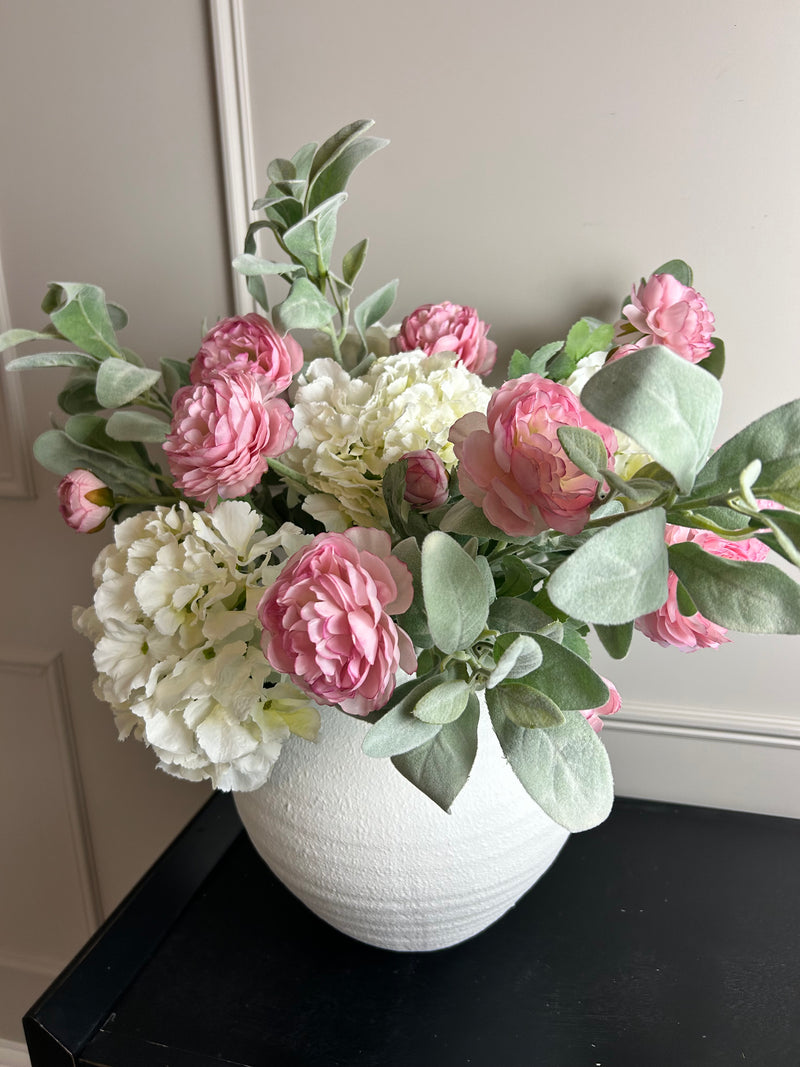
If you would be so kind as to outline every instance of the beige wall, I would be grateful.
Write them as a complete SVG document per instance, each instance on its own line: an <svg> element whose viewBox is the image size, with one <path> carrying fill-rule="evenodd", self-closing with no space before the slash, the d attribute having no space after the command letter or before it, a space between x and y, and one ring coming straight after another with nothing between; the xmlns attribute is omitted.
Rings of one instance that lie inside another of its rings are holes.
<svg viewBox="0 0 800 1067"><path fill-rule="evenodd" d="M631 281L673 255L691 261L729 349L724 430L800 393L792 333L799 282L798 139L800 9L794 0L639 3L419 2L395 4L313 0L294 6L243 0L259 186L267 161L358 117L373 116L392 145L358 172L342 217L341 249L367 233L373 242L362 289L400 276L399 316L422 302L449 299L478 306L505 355L556 337L582 312L611 317ZM152 360L192 353L204 318L214 318L232 307L208 11L202 0L71 0L7 0L0 9L0 255L13 323L36 326L38 302L49 279L98 281L132 312L127 343ZM54 478L36 469L36 499L21 499L24 479L4 445L0 473L12 490L0 498L4 595L0 621L0 1036L19 1040L18 1014L204 799L206 791L152 772L152 758L140 745L118 745L109 713L92 699L89 647L69 629L70 607L91 597L90 565L103 538L78 538L60 524L53 505ZM717 653L684 657L639 639L632 661L609 668L629 708L629 729L607 732L621 792L800 814L797 780L800 717L792 670L800 639L741 639ZM23 381L28 440L45 427L60 371Z"/></svg>

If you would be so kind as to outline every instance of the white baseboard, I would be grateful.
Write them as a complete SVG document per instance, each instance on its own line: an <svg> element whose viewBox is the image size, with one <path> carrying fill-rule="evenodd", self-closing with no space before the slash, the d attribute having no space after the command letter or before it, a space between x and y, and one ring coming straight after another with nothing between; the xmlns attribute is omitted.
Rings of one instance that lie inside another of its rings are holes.
<svg viewBox="0 0 800 1067"><path fill-rule="evenodd" d="M20 1043L8 1041L0 1038L0 1067L31 1067L30 1061L26 1046Z"/></svg>
<svg viewBox="0 0 800 1067"><path fill-rule="evenodd" d="M800 818L800 717L685 707L677 709L656 705L626 704L624 711L604 721L603 737L611 758L617 795Z"/></svg>

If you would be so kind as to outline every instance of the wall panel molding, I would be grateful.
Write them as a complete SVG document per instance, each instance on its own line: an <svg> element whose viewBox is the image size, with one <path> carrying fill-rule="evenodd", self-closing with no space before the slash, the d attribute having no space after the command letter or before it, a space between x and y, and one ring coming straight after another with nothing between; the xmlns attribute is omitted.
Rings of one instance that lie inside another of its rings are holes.
<svg viewBox="0 0 800 1067"><path fill-rule="evenodd" d="M30 713L40 713L43 720L43 729L51 731L57 746L60 775L61 801L69 830L75 866L75 876L80 887L82 907L87 936L95 930L103 918L97 873L95 866L87 812L81 779L61 653L0 645L0 676L21 675L38 683L44 698L41 707L31 708ZM46 974L51 961L41 961ZM26 969L31 969L31 959L27 962Z"/></svg>
<svg viewBox="0 0 800 1067"><path fill-rule="evenodd" d="M253 135L243 0L208 0L212 34L222 161L224 178L229 251L232 259L242 251L242 243L251 219L251 207L256 195ZM245 314L254 310L255 304L246 287L246 278L237 274L234 279L234 297L237 314Z"/></svg>
<svg viewBox="0 0 800 1067"><path fill-rule="evenodd" d="M29 499L35 497L33 474L27 439L24 403L20 375L15 373L6 374L4 364L14 358L16 353L11 348L0 357L4 365L0 367L0 412L8 439L8 451L1 450L4 454L0 455L0 497L8 498ZM0 253L0 334L11 328L11 322L1 252Z"/></svg>

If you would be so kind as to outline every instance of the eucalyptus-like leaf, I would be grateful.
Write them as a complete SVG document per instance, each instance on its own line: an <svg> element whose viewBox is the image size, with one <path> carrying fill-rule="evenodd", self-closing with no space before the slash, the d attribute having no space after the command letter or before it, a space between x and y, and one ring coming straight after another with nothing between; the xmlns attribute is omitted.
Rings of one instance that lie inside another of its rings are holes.
<svg viewBox="0 0 800 1067"><path fill-rule="evenodd" d="M565 425L558 428L557 433L559 441L570 460L582 471L602 485L604 478L603 473L608 463L608 453L600 436L588 429L583 427Z"/></svg>
<svg viewBox="0 0 800 1067"><path fill-rule="evenodd" d="M504 714L515 725L524 729L544 729L556 726L564 722L565 718L557 704L549 697L532 687L513 682L506 682L486 692L487 704L491 712Z"/></svg>
<svg viewBox="0 0 800 1067"><path fill-rule="evenodd" d="M505 755L518 779L535 802L556 822L571 832L586 830L598 825L609 815L613 801L613 782L610 764L605 747L579 711L565 713L565 722L550 728L531 730L517 726L499 709L490 709L491 720Z"/></svg>
<svg viewBox="0 0 800 1067"><path fill-rule="evenodd" d="M292 278L305 272L305 267L295 264L276 262L251 254L244 253L237 256L232 262L233 268L242 275L248 276L278 275L288 278Z"/></svg>
<svg viewBox="0 0 800 1067"><path fill-rule="evenodd" d="M489 600L483 576L478 566L456 541L441 531L433 531L424 540L421 555L421 571L424 602L430 631L435 646L446 654L467 648L475 642L485 628L489 606Z"/></svg>
<svg viewBox="0 0 800 1067"><path fill-rule="evenodd" d="M660 607L666 601L668 569L665 540L665 514L662 508L627 515L611 526L600 529L571 555L554 571L547 585L548 595L555 606L574 618L596 624L613 625L627 622Z"/></svg>
<svg viewBox="0 0 800 1067"><path fill-rule="evenodd" d="M137 441L162 444L170 429L170 424L149 414L135 411L115 411L108 420L106 427L106 431L111 438L117 441Z"/></svg>
<svg viewBox="0 0 800 1067"><path fill-rule="evenodd" d="M624 659L630 648L633 632L633 619L625 623L611 625L595 624L595 630L601 643L610 656L615 659Z"/></svg>
<svg viewBox="0 0 800 1067"><path fill-rule="evenodd" d="M441 729L441 724L424 722L412 714L412 710L421 698L433 689L442 684L442 679L437 677L404 687L402 699L392 706L371 726L362 743L362 751L367 755L378 759L400 754L425 743Z"/></svg>
<svg viewBox="0 0 800 1067"><path fill-rule="evenodd" d="M58 394L57 401L61 410L70 415L82 413L94 413L102 408L97 398L95 389L96 379L96 374L79 372L72 375L68 383Z"/></svg>
<svg viewBox="0 0 800 1067"><path fill-rule="evenodd" d="M374 125L374 120L368 119L364 120L357 120L343 127L325 141L315 152L309 171L309 181L313 181L317 174L360 136Z"/></svg>
<svg viewBox="0 0 800 1067"><path fill-rule="evenodd" d="M307 203L312 210L326 199L344 191L351 175L358 165L382 148L388 145L390 141L380 138L367 137L354 140L318 171L314 179L309 184Z"/></svg>
<svg viewBox="0 0 800 1067"><path fill-rule="evenodd" d="M353 313L353 322L362 340L366 345L366 331L380 320L389 310L396 299L398 280L395 279L374 292L356 307Z"/></svg>
<svg viewBox="0 0 800 1067"><path fill-rule="evenodd" d="M409 636L417 648L427 648L432 646L432 640L428 626L422 591L422 570L421 553L418 543L414 537L408 537L396 545L391 552L408 567L413 579L414 598L410 607L404 614L397 617L397 623Z"/></svg>
<svg viewBox="0 0 800 1067"><path fill-rule="evenodd" d="M603 706L609 699L608 686L584 659L557 641L541 633L536 639L542 652L542 663L536 670L518 681L522 684L529 684L555 701L562 710L587 710Z"/></svg>
<svg viewBox="0 0 800 1067"><path fill-rule="evenodd" d="M693 273L691 268L688 263L680 259L673 259L663 264L651 273L656 274L668 274L672 276L682 284L691 288L693 281Z"/></svg>
<svg viewBox="0 0 800 1067"><path fill-rule="evenodd" d="M21 329L11 329L0 334L0 352L19 345L33 341L39 340L44 341L53 341L52 336L44 332Z"/></svg>
<svg viewBox="0 0 800 1067"><path fill-rule="evenodd" d="M645 451L672 474L683 493L691 490L697 473L709 452L721 405L721 387L716 379L662 346L654 345L632 353L623 359L607 364L587 382L581 394L581 402L597 418L634 438Z"/></svg>
<svg viewBox="0 0 800 1067"><path fill-rule="evenodd" d="M668 562L702 615L721 626L734 631L773 634L779 633L800 634L800 586L786 574L770 563L731 560L708 553L693 541L670 545Z"/></svg>
<svg viewBox="0 0 800 1067"><path fill-rule="evenodd" d="M291 162L294 168L297 179L306 180L308 179L314 156L315 156L318 146L317 142L311 142L302 146L292 157Z"/></svg>
<svg viewBox="0 0 800 1067"><path fill-rule="evenodd" d="M283 243L289 251L303 266L312 278L321 278L330 268L332 251L336 233L338 211L348 196L345 192L327 199L283 234Z"/></svg>
<svg viewBox="0 0 800 1067"><path fill-rule="evenodd" d="M499 685L507 679L516 679L529 674L535 670L541 665L543 658L541 648L537 642L531 635L521 634L514 638L508 646L502 651L497 659L497 663L487 682L487 689L492 689Z"/></svg>
<svg viewBox="0 0 800 1067"><path fill-rule="evenodd" d="M107 359L98 368L96 387L97 399L103 408L116 408L129 404L156 384L161 376L159 371L133 365L120 359Z"/></svg>
<svg viewBox="0 0 800 1067"><path fill-rule="evenodd" d="M141 475L131 471L130 465L112 454L72 441L63 430L47 430L36 439L33 446L33 453L38 462L46 469L62 477L77 468L89 469L115 492L125 494L130 491L132 474L135 481L141 479Z"/></svg>
<svg viewBox="0 0 800 1067"><path fill-rule="evenodd" d="M443 682L425 693L413 707L412 713L416 718L428 723L444 724L452 722L460 716L466 707L470 693L470 689L467 683L461 680Z"/></svg>
<svg viewBox="0 0 800 1067"><path fill-rule="evenodd" d="M693 494L705 496L737 487L740 472L756 458L763 464L761 475L754 487L756 493L769 488L775 480L785 476L787 472L800 466L800 398L777 408L751 423L713 453L697 476Z"/></svg>
<svg viewBox="0 0 800 1067"><path fill-rule="evenodd" d="M422 745L401 755L392 757L392 762L398 771L447 813L451 806L466 782L472 768L477 751L477 732L480 713L480 706L476 696L471 693L465 710L455 721L445 724L433 738Z"/></svg>
<svg viewBox="0 0 800 1067"><path fill-rule="evenodd" d="M526 601L509 596L503 596L496 599L490 608L487 623L489 628L500 633L525 633L534 634L539 632L553 622L552 617L534 605Z"/></svg>
<svg viewBox="0 0 800 1067"><path fill-rule="evenodd" d="M368 239L364 238L351 248L344 256L342 262L342 273L344 281L351 286L354 284L356 278L364 264L368 248Z"/></svg>
<svg viewBox="0 0 800 1067"><path fill-rule="evenodd" d="M100 361L93 356L80 352L45 352L18 357L12 360L6 366L6 370L19 370L54 367L69 367L96 370L100 365Z"/></svg>
<svg viewBox="0 0 800 1067"><path fill-rule="evenodd" d="M170 400L178 389L190 384L190 366L187 362L166 357L161 360L160 364L162 377L167 395Z"/></svg>
<svg viewBox="0 0 800 1067"><path fill-rule="evenodd" d="M282 334L297 329L320 329L328 324L334 316L335 310L325 299L316 287L306 278L301 276L295 279L288 295L285 300L274 308L273 315L274 323Z"/></svg>
<svg viewBox="0 0 800 1067"><path fill-rule="evenodd" d="M52 295L48 305L55 303L50 315L51 321L61 335L80 349L101 360L114 356L118 357L122 354L116 338L103 290L93 285L74 283L52 283L50 289Z"/></svg>
<svg viewBox="0 0 800 1067"><path fill-rule="evenodd" d="M711 339L713 346L709 355L704 359L700 361L697 365L711 374L717 379L721 379L724 371L726 359L725 352L725 345L721 338L713 337Z"/></svg>

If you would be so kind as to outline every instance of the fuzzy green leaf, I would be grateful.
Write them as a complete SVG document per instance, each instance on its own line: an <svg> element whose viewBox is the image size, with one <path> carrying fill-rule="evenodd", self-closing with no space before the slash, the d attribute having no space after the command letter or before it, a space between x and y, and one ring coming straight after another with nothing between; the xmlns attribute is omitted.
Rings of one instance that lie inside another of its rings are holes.
<svg viewBox="0 0 800 1067"><path fill-rule="evenodd" d="M74 367L95 370L100 367L100 361L94 357L81 352L45 352L15 358L6 365L7 370L19 370L54 367Z"/></svg>
<svg viewBox="0 0 800 1067"><path fill-rule="evenodd" d="M4 351L8 349L31 341L40 340L49 342L53 340L52 336L44 332L21 329L11 329L0 334L0 352ZM7 364L10 368L11 363Z"/></svg>
<svg viewBox="0 0 800 1067"><path fill-rule="evenodd" d="M334 316L335 310L324 298L316 287L306 277L298 277L293 283L289 293L285 300L274 308L273 317L276 326L282 334L297 329L320 329L328 324Z"/></svg>
<svg viewBox="0 0 800 1067"><path fill-rule="evenodd" d="M330 268L332 251L337 227L337 217L339 209L346 199L346 193L341 193L326 200L284 233L283 242L291 254L298 259L311 277L318 279Z"/></svg>
<svg viewBox="0 0 800 1067"><path fill-rule="evenodd" d="M98 370L96 384L97 399L103 408L117 408L130 403L157 383L161 376L159 371L133 365L120 359L108 359L101 364Z"/></svg>
<svg viewBox="0 0 800 1067"><path fill-rule="evenodd" d="M101 360L114 356L118 357L122 354L118 344L106 302L103 290L95 286L75 283L51 283L48 305L54 307L50 314L51 321L61 335L82 350Z"/></svg>
<svg viewBox="0 0 800 1067"><path fill-rule="evenodd" d="M416 647L421 648L431 647L433 642L429 631L422 592L422 571L421 552L415 537L408 537L393 548L392 554L407 565L412 576L414 589L414 598L410 607L405 613L397 618L397 623L409 636Z"/></svg>
<svg viewBox="0 0 800 1067"><path fill-rule="evenodd" d="M149 414L133 411L115 411L108 420L106 427L106 431L111 438L117 441L138 441L150 443L162 443L170 429L170 424Z"/></svg>
<svg viewBox="0 0 800 1067"><path fill-rule="evenodd" d="M344 256L342 262L342 273L344 281L351 287L354 283L356 278L364 264L368 248L368 239L364 238L349 250Z"/></svg>
<svg viewBox="0 0 800 1067"><path fill-rule="evenodd" d="M490 707L490 716L503 751L518 779L529 794L552 819L571 832L589 829L601 823L609 814L613 801L613 782L610 764L605 747L579 711L568 712L563 723L546 729L527 729L517 726L499 709Z"/></svg>
<svg viewBox="0 0 800 1067"><path fill-rule="evenodd" d="M447 654L467 648L478 638L485 627L489 606L489 600L483 576L478 566L457 542L441 531L433 531L424 540L421 555L421 567L423 594L430 632L435 646Z"/></svg>
<svg viewBox="0 0 800 1067"><path fill-rule="evenodd" d="M425 743L441 729L441 724L424 722L412 714L412 710L421 698L433 689L442 684L441 678L437 677L403 688L403 697L380 717L369 729L362 744L364 754L374 758L382 758L400 754Z"/></svg>
<svg viewBox="0 0 800 1067"><path fill-rule="evenodd" d="M555 570L547 586L548 595L555 606L574 618L595 624L614 625L627 622L660 607L667 598L667 554L664 540L665 514L661 508L627 515L612 526L601 529L582 545Z"/></svg>
<svg viewBox="0 0 800 1067"><path fill-rule="evenodd" d="M276 262L251 254L244 253L237 256L232 262L233 268L242 275L248 276L278 275L288 278L304 273L305 268L297 264L291 264Z"/></svg>
<svg viewBox="0 0 800 1067"><path fill-rule="evenodd" d="M430 690L422 696L412 709L412 714L423 722L439 724L443 725L456 720L462 713L466 707L470 692L469 687L465 681L456 680L454 681L445 681Z"/></svg>
<svg viewBox="0 0 800 1067"><path fill-rule="evenodd" d="M605 366L585 384L580 401L597 418L634 438L643 449L672 474L683 493L691 491L696 474L708 455L721 404L721 387L716 379L662 346L650 346Z"/></svg>
<svg viewBox="0 0 800 1067"><path fill-rule="evenodd" d="M541 665L543 658L541 648L534 638L526 634L519 634L507 645L498 638L495 648L496 666L489 678L487 684L487 689L492 689L501 684L507 679L516 679L529 674Z"/></svg>
<svg viewBox="0 0 800 1067"><path fill-rule="evenodd" d="M609 700L609 692L605 682L583 658L556 641L544 635L538 635L536 639L543 654L541 666L530 674L519 680L521 684L529 684L551 698L563 710L585 710L603 706Z"/></svg>
<svg viewBox="0 0 800 1067"><path fill-rule="evenodd" d="M673 259L663 264L651 273L656 274L669 274L684 285L691 287L693 282L693 273L691 268L688 263L680 259Z"/></svg>
<svg viewBox="0 0 800 1067"><path fill-rule="evenodd" d="M500 633L522 633L535 634L552 623L553 619L543 611L526 601L512 597L500 597L491 605L487 622L488 627Z"/></svg>
<svg viewBox="0 0 800 1067"><path fill-rule="evenodd" d="M366 345L366 331L380 320L390 309L396 298L398 283L395 279L368 296L355 310L353 314L353 322Z"/></svg>
<svg viewBox="0 0 800 1067"><path fill-rule="evenodd" d="M627 654L631 644L633 632L633 619L625 623L613 625L596 624L595 629L601 643L610 656L615 659L623 659Z"/></svg>
<svg viewBox="0 0 800 1067"><path fill-rule="evenodd" d="M454 721L443 726L433 738L422 745L403 754L392 757L392 762L398 771L445 811L449 811L458 794L466 782L472 768L477 751L477 732L480 713L480 706L476 696L471 694L464 712Z"/></svg>
<svg viewBox="0 0 800 1067"><path fill-rule="evenodd" d="M515 725L524 729L544 729L559 725L565 721L565 717L555 702L549 697L530 686L513 682L506 682L493 689L486 691L487 704L491 712L504 714Z"/></svg>
<svg viewBox="0 0 800 1067"><path fill-rule="evenodd" d="M669 567L675 572L701 614L712 621L731 630L742 632L774 634L800 634L800 586L787 575L771 564L726 559L706 552L696 543L684 542L669 546Z"/></svg>
<svg viewBox="0 0 800 1067"><path fill-rule="evenodd" d="M326 199L344 191L352 172L367 158L390 143L386 139L367 137L362 139L354 140L346 146L317 171L316 175L309 185L308 206L312 210Z"/></svg>
<svg viewBox="0 0 800 1067"><path fill-rule="evenodd" d="M608 463L608 454L600 436L584 427L574 426L560 426L557 431L559 441L570 460L582 471L601 484L604 479L603 473Z"/></svg>
<svg viewBox="0 0 800 1067"><path fill-rule="evenodd" d="M368 119L366 120L357 120L343 127L325 141L315 152L309 171L309 181L313 181L318 173L331 162L362 134L374 125L374 120Z"/></svg>

